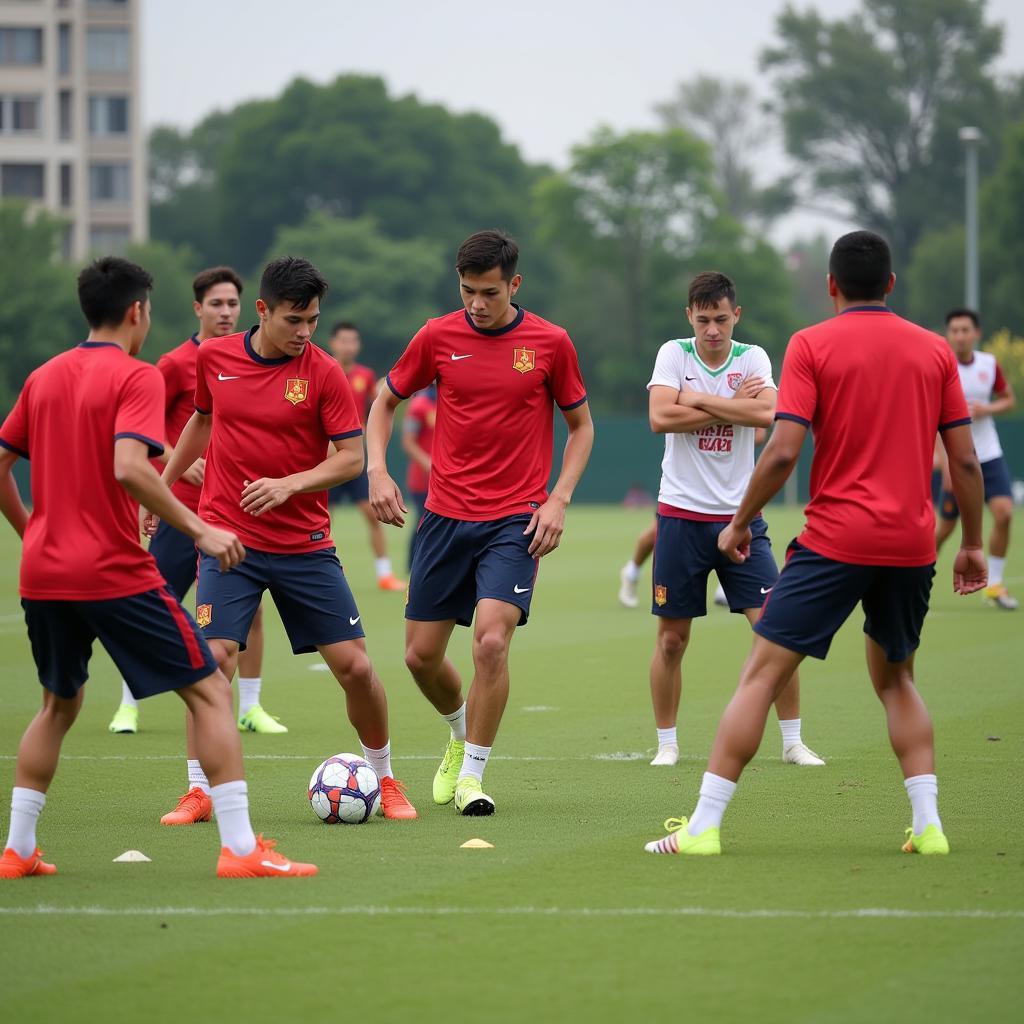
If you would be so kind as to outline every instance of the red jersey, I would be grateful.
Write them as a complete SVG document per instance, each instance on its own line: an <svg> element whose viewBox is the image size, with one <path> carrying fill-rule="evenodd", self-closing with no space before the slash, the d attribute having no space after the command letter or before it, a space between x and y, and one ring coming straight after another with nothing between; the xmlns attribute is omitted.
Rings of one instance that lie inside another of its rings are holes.
<svg viewBox="0 0 1024 1024"><path fill-rule="evenodd" d="M329 442L360 435L362 431L347 379L335 359L316 346L308 343L300 356L267 359L254 352L250 339L258 327L246 332L205 341L198 349L195 409L213 415L213 423L199 514L205 521L234 531L246 546L269 553L296 554L332 546L326 491L296 494L285 503L256 517L239 507L245 484L263 477L280 478L315 468L327 457Z"/></svg>
<svg viewBox="0 0 1024 1024"><path fill-rule="evenodd" d="M386 378L390 388L401 399L438 381L436 428L426 509L445 517L470 521L488 521L519 513L529 513L546 500L552 461L553 433L553 402L566 411L586 402L586 393L575 349L564 329L518 307L514 321L500 329L476 328L464 309L426 322Z"/></svg>
<svg viewBox="0 0 1024 1024"><path fill-rule="evenodd" d="M369 407L374 397L377 378L373 370L366 366L359 364L353 364L350 370L345 371L353 396L361 425L365 427L368 415Z"/></svg>
<svg viewBox="0 0 1024 1024"><path fill-rule="evenodd" d="M29 376L14 407L0 430L0 445L32 461L31 486L32 511L23 539L20 582L21 597L36 600L102 600L129 596L166 586L153 558L140 544L138 506L114 477L114 441L119 438L134 438L148 444L151 456L163 453L164 385L156 367L133 358L113 343L86 342L49 360Z"/></svg>
<svg viewBox="0 0 1024 1024"><path fill-rule="evenodd" d="M971 422L952 351L941 337L903 319L882 306L852 307L830 320L800 331L792 337L785 355L775 418L790 419L812 428L814 443L807 521L799 542L822 556L845 563L865 565L924 566L936 561L935 524L930 488L935 432Z"/></svg>
<svg viewBox="0 0 1024 1024"><path fill-rule="evenodd" d="M172 445L176 445L182 432L195 410L196 361L200 343L196 334L177 347L161 356L156 365L164 378L165 388L165 427L167 442ZM180 478L171 488L176 497L194 512L198 510L202 488Z"/></svg>
<svg viewBox="0 0 1024 1024"><path fill-rule="evenodd" d="M430 456L432 449L437 405L436 400L431 394L420 394L413 398L405 415L402 428L404 432L411 434L416 440L417 444ZM429 474L420 464L410 459L408 466L406 485L410 493L426 494L429 483Z"/></svg>

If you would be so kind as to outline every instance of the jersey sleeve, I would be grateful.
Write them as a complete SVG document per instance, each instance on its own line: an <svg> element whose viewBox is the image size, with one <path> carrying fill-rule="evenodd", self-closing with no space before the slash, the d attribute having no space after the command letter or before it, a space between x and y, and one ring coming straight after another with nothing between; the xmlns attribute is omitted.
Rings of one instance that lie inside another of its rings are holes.
<svg viewBox="0 0 1024 1024"><path fill-rule="evenodd" d="M209 346L205 349L201 346L197 354L196 369L196 387L194 401L196 410L205 416L213 412L213 397L209 386L208 375Z"/></svg>
<svg viewBox="0 0 1024 1024"><path fill-rule="evenodd" d="M970 423L971 419L955 358L948 346L943 353L944 367L941 409L938 430L942 431Z"/></svg>
<svg viewBox="0 0 1024 1024"><path fill-rule="evenodd" d="M756 345L751 351L751 374L762 378L766 388L778 390L778 385L774 382L771 362L766 350Z"/></svg>
<svg viewBox="0 0 1024 1024"><path fill-rule="evenodd" d="M404 400L434 381L437 373L429 321L415 335L400 358L386 377L387 385L397 397Z"/></svg>
<svg viewBox="0 0 1024 1024"><path fill-rule="evenodd" d="M114 439L131 438L147 444L150 457L161 455L164 450L164 380L159 371L152 365L139 363L125 379L119 393L114 425Z"/></svg>
<svg viewBox="0 0 1024 1024"><path fill-rule="evenodd" d="M996 361L994 377L993 390L994 395L1002 395L1006 393L1008 389L1007 381L1000 365Z"/></svg>
<svg viewBox="0 0 1024 1024"><path fill-rule="evenodd" d="M652 376L647 386L648 390L654 386L665 386L677 391L682 388L682 379L680 363L682 356L682 350L679 345L671 341L665 343L660 349L657 356Z"/></svg>
<svg viewBox="0 0 1024 1024"><path fill-rule="evenodd" d="M176 360L172 359L169 353L165 353L157 360L156 367L164 379L165 393L165 415L170 412L176 396L180 390L180 384L179 369Z"/></svg>
<svg viewBox="0 0 1024 1024"><path fill-rule="evenodd" d="M332 360L327 366L321 389L320 410L321 424L331 442L362 435L362 425L349 382L338 364Z"/></svg>
<svg viewBox="0 0 1024 1024"><path fill-rule="evenodd" d="M785 354L775 415L775 420L786 419L797 422L806 427L810 427L816 410L817 400L817 383L813 359L808 342L802 334L796 334L791 339Z"/></svg>
<svg viewBox="0 0 1024 1024"><path fill-rule="evenodd" d="M29 458L30 445L29 432L28 399L31 377L21 392L13 408L0 428L0 446L23 458Z"/></svg>
<svg viewBox="0 0 1024 1024"><path fill-rule="evenodd" d="M580 369L577 353L567 333L563 332L554 354L548 381L552 396L561 410L568 411L583 405L587 400L586 389Z"/></svg>

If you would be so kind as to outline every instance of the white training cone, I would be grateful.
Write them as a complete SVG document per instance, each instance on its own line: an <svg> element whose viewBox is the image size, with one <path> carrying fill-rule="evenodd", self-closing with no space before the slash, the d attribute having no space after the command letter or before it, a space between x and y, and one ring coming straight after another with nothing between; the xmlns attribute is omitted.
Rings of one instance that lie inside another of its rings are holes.
<svg viewBox="0 0 1024 1024"><path fill-rule="evenodd" d="M140 851L136 850L127 850L121 855L115 858L113 862L118 863L151 862L151 858L148 857Z"/></svg>
<svg viewBox="0 0 1024 1024"><path fill-rule="evenodd" d="M479 838L473 838L462 844L460 848L465 849L494 849L493 844Z"/></svg>

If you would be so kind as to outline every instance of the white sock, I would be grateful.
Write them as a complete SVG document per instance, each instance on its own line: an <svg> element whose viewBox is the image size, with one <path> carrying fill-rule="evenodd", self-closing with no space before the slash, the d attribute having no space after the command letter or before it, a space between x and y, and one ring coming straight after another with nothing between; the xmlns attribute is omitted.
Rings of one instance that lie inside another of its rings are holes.
<svg viewBox="0 0 1024 1024"><path fill-rule="evenodd" d="M786 720L779 719L779 726L781 731L783 748L784 751L794 745L802 742L801 737L801 718Z"/></svg>
<svg viewBox="0 0 1024 1024"><path fill-rule="evenodd" d="M238 718L244 717L252 708L260 703L262 677L252 677L246 678L238 677L239 705Z"/></svg>
<svg viewBox="0 0 1024 1024"><path fill-rule="evenodd" d="M625 566L623 571L627 579L634 583L638 581L640 573L640 567L631 559Z"/></svg>
<svg viewBox="0 0 1024 1024"><path fill-rule="evenodd" d="M677 727L674 726L670 728L656 728L659 749L669 746L673 746L678 748Z"/></svg>
<svg viewBox="0 0 1024 1024"><path fill-rule="evenodd" d="M187 759L188 789L199 788L205 793L209 795L211 792L211 787L198 759Z"/></svg>
<svg viewBox="0 0 1024 1024"><path fill-rule="evenodd" d="M994 586L1002 583L1005 567L1006 558L989 555L988 566L989 571L988 586Z"/></svg>
<svg viewBox="0 0 1024 1024"><path fill-rule="evenodd" d="M392 575L392 565L389 557L384 556L375 559L375 567L377 578L381 579Z"/></svg>
<svg viewBox="0 0 1024 1024"><path fill-rule="evenodd" d="M122 688L121 705L137 708L138 706L138 701L132 693L126 681L122 679Z"/></svg>
<svg viewBox="0 0 1024 1024"><path fill-rule="evenodd" d="M941 831L941 824L937 809L937 777L933 774L926 774L904 779L905 786L912 805L913 819L912 827L914 835L920 835L928 825L934 824Z"/></svg>
<svg viewBox="0 0 1024 1024"><path fill-rule="evenodd" d="M222 845L238 856L246 856L255 850L256 841L249 817L247 787L245 780L238 780L211 787L210 792Z"/></svg>
<svg viewBox="0 0 1024 1024"><path fill-rule="evenodd" d="M460 773L460 777L471 776L482 782L484 770L492 748L487 746L480 746L466 741L463 763Z"/></svg>
<svg viewBox="0 0 1024 1024"><path fill-rule="evenodd" d="M442 715L442 717L449 725L451 729L452 738L461 741L465 741L466 737L466 710L467 706L465 701L460 708L455 712L449 715Z"/></svg>
<svg viewBox="0 0 1024 1024"><path fill-rule="evenodd" d="M36 836L36 822L45 803L46 794L23 787L13 787L12 794L10 827L6 847L13 849L22 859L32 855L37 847Z"/></svg>
<svg viewBox="0 0 1024 1024"><path fill-rule="evenodd" d="M391 765L391 750L389 741L385 746L379 749L371 748L361 743L364 756L374 769L380 779L393 776Z"/></svg>
<svg viewBox="0 0 1024 1024"><path fill-rule="evenodd" d="M695 836L712 827L716 828L720 827L724 813L738 784L708 772L704 772L697 806L689 820L687 831L689 835Z"/></svg>

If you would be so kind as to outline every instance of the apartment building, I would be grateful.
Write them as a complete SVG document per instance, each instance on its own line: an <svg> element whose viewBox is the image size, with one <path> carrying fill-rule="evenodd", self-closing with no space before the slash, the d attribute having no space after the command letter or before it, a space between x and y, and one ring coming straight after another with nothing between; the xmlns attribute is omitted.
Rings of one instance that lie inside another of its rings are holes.
<svg viewBox="0 0 1024 1024"><path fill-rule="evenodd" d="M69 220L64 246L65 256L78 261L92 252L118 252L130 241L144 241L148 233L145 144L141 120L139 10L143 0L0 0L0 197L25 197Z"/></svg>

